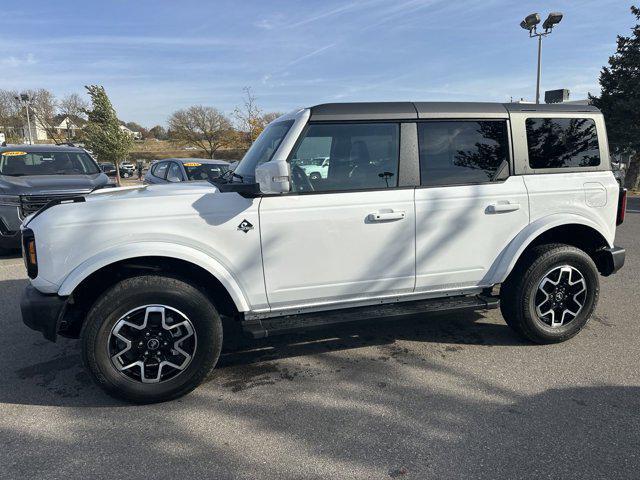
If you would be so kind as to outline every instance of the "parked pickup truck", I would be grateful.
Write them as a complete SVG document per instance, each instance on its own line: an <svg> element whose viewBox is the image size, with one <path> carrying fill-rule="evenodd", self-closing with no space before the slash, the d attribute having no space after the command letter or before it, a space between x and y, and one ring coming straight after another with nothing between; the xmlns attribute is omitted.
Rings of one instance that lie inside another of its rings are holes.
<svg viewBox="0 0 640 480"><path fill-rule="evenodd" d="M23 321L52 341L59 335L81 339L83 360L95 381L110 394L133 402L155 402L179 397L195 388L218 362L224 336L237 329L255 338L349 321L437 311L501 308L505 320L519 335L535 343L563 342L579 333L595 310L599 292L599 275L611 275L623 266L626 251L614 245L616 226L623 221L626 196L612 175L603 114L591 106L420 102L325 104L295 111L272 122L258 138L232 174L216 181L111 189L60 202L53 202L24 220L22 227L23 252L30 283L21 302ZM312 181L298 163L300 149L306 158L328 158L327 174Z"/></svg>

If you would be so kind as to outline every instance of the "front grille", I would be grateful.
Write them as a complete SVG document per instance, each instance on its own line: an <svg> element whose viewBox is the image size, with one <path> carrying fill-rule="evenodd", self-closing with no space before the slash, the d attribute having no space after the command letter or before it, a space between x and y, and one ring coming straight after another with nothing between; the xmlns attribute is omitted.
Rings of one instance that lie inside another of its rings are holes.
<svg viewBox="0 0 640 480"><path fill-rule="evenodd" d="M37 195L31 195L21 196L20 214L22 218L24 218L29 215L38 211L48 203L53 200L63 198L70 198L84 195L88 192L67 192L63 194Z"/></svg>
<svg viewBox="0 0 640 480"><path fill-rule="evenodd" d="M13 231L9 229L4 220L5 219L0 218L0 235L7 236L11 236L15 235L18 231Z"/></svg>

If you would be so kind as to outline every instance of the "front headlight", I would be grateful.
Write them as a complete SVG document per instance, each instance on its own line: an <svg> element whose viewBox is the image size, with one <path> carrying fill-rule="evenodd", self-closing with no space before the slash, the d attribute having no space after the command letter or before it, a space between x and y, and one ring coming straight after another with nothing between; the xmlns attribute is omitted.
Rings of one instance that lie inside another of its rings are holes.
<svg viewBox="0 0 640 480"><path fill-rule="evenodd" d="M7 206L19 206L20 204L20 197L15 195L0 195L0 205Z"/></svg>

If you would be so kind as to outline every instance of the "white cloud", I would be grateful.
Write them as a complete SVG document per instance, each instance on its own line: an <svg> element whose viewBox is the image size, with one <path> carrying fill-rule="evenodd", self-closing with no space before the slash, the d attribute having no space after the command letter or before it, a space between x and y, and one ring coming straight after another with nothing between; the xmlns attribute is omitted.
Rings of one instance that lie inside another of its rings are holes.
<svg viewBox="0 0 640 480"><path fill-rule="evenodd" d="M7 67L20 67L30 65L37 63L35 57L31 52L22 57L11 56L0 59L0 66Z"/></svg>

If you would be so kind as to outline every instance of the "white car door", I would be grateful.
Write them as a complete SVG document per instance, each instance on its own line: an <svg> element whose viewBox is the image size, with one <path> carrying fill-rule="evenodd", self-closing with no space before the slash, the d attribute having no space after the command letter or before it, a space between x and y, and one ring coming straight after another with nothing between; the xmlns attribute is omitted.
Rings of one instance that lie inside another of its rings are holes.
<svg viewBox="0 0 640 480"><path fill-rule="evenodd" d="M263 197L260 206L260 226L267 297L272 310L340 302L354 302L361 299L413 292L415 277L415 241L414 188L397 188L399 152L399 123L332 123L328 124L310 124L290 159L292 192L284 195ZM330 158L326 178L310 180L302 167L309 160L321 156Z"/></svg>
<svg viewBox="0 0 640 480"><path fill-rule="evenodd" d="M488 285L487 274L496 260L509 243L529 222L528 194L522 176L509 176L509 145L508 124L506 120L466 121L459 120L443 121L418 122L421 180L421 187L416 188L416 292L455 290Z"/></svg>

